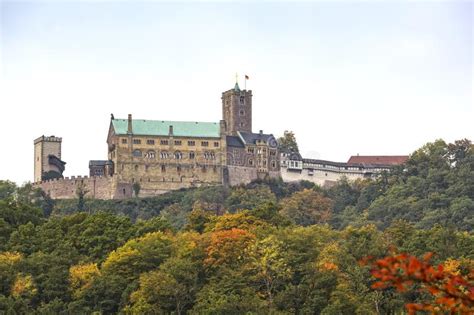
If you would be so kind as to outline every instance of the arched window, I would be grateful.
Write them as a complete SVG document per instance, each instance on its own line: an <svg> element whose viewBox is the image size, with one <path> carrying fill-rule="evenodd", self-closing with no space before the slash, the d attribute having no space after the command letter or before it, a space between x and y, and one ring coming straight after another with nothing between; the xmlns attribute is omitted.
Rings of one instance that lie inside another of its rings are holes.
<svg viewBox="0 0 474 315"><path fill-rule="evenodd" d="M134 157L140 157L142 156L142 152L139 150L134 150L132 154L133 154Z"/></svg>
<svg viewBox="0 0 474 315"><path fill-rule="evenodd" d="M161 159L167 159L169 156L168 152L166 151L161 151L160 155Z"/></svg>
<svg viewBox="0 0 474 315"><path fill-rule="evenodd" d="M180 151L176 151L174 154L175 159L179 159L178 160L182 159L182 153Z"/></svg>
<svg viewBox="0 0 474 315"><path fill-rule="evenodd" d="M195 152L191 152L193 151L189 152L189 159L194 159L195 157Z"/></svg>
<svg viewBox="0 0 474 315"><path fill-rule="evenodd" d="M207 151L205 152L204 153L204 158L207 160L215 159L215 153L211 151L212 152Z"/></svg>
<svg viewBox="0 0 474 315"><path fill-rule="evenodd" d="M145 157L149 159L155 159L156 157L156 152L152 150L150 150L146 153Z"/></svg>

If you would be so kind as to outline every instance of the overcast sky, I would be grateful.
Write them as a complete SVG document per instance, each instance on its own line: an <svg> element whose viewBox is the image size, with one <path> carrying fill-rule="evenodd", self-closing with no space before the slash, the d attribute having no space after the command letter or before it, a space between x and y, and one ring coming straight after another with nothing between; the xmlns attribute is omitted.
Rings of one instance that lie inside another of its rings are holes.
<svg viewBox="0 0 474 315"><path fill-rule="evenodd" d="M243 77L249 75L247 87L253 91L253 128L279 136L287 129L295 132L303 156L338 161L347 161L350 155L392 155L409 154L422 145L440 138L450 141L463 138L474 139L473 60L473 2L393 1L279 2L258 4L251 2L187 2L176 4L151 1L61 1L3 1L0 8L0 95L1 113L0 132L2 136L0 177L21 183L33 180L33 140L42 135L54 135L63 137L62 159L67 162L65 175L87 175L89 159L107 159L106 139L111 113L117 118L125 118L129 112L134 118L163 120L216 121L221 119L221 93L233 87L236 73L240 76L240 87L244 88Z"/></svg>

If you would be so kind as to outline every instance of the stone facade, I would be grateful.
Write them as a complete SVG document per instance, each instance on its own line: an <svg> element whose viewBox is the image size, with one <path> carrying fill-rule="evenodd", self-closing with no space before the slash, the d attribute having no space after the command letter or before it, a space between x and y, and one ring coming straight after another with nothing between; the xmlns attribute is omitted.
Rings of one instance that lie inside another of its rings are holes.
<svg viewBox="0 0 474 315"><path fill-rule="evenodd" d="M390 157L385 156L353 157L346 163L342 163L320 160L304 159L297 153L280 153L276 139L272 134L252 133L252 91L240 90L237 82L234 88L222 93L222 121L213 123L147 120L133 119L131 114L125 119L115 119L112 114L107 140L108 153L107 160L93 160L89 162L90 177L78 177L44 180L44 174L50 171L63 173L65 163L61 161L61 138L53 137L41 137L35 140L35 184L56 199L76 198L76 190L81 184L88 192L85 197L101 199L119 199L132 197L134 187L140 186L140 196L144 197L157 195L176 189L214 185L233 185L245 184L257 179L281 177L286 182L307 180L322 186L331 186L344 176L351 180L374 177L395 165L403 163L408 157L404 156Z"/></svg>
<svg viewBox="0 0 474 315"><path fill-rule="evenodd" d="M323 187L329 187L335 184L339 180L344 177L351 181L359 179L374 178L384 171L388 171L395 165L403 164L408 158L408 156L381 156L361 157L355 156L351 157L347 163L312 159L306 159L301 157L300 153L281 153L281 176L284 182L288 182L306 180Z"/></svg>
<svg viewBox="0 0 474 315"><path fill-rule="evenodd" d="M61 177L64 170L65 163L61 159L61 148L62 138L53 136L45 137L44 135L34 140L34 182L44 180L46 176L53 176L57 178Z"/></svg>
<svg viewBox="0 0 474 315"><path fill-rule="evenodd" d="M84 184L89 192L86 196L103 199L131 198L133 185L140 184L140 196L152 196L176 189L214 185L236 185L249 182L258 178L278 177L280 165L276 139L270 134L252 133L252 91L240 90L237 82L234 88L222 93L222 110L223 120L217 123L158 121L135 119L130 114L127 119L115 119L112 114L107 140L108 152L108 160L89 161L90 177L44 181L39 181L35 174L36 184L55 198L75 198L78 180Z"/></svg>
<svg viewBox="0 0 474 315"><path fill-rule="evenodd" d="M40 187L54 199L67 199L76 198L76 192L79 187L83 187L87 192L86 196L91 198L100 199L117 199L117 196L121 196L132 197L132 189L131 185L118 185L113 177L102 177L74 176L70 178L69 177L42 181L34 184Z"/></svg>

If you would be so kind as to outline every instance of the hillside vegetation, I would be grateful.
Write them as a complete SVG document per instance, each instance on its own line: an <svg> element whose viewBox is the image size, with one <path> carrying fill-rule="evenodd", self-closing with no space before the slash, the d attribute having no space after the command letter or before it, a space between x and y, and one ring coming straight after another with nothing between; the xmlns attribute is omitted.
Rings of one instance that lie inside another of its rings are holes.
<svg viewBox="0 0 474 315"><path fill-rule="evenodd" d="M456 275L456 292L474 292L474 148L469 140L461 140L449 145L439 140L428 144L413 153L407 163L373 180L350 182L342 180L329 189L322 189L309 182L287 183L278 180L258 181L245 186L226 188L217 186L171 192L154 198L134 198L126 200L53 200L28 184L20 187L8 181L0 181L0 313L17 314L115 314L400 314L408 303L422 303L436 307L443 304L474 312L474 305L468 299L440 300L443 286L426 292L420 289L435 287L429 283L409 281L401 291L400 282L390 285L388 276L383 285L378 284L374 261L383 269L396 262L412 257L410 266L425 266L414 258L432 252L430 264L442 266L443 272L437 279L446 282L442 276Z"/></svg>

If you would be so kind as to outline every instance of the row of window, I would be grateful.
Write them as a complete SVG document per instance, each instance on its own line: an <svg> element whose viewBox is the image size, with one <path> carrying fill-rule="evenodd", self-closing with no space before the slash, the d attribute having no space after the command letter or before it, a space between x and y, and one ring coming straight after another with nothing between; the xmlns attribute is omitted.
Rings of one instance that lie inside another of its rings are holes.
<svg viewBox="0 0 474 315"><path fill-rule="evenodd" d="M160 145L169 145L171 141L163 139L161 140L160 141ZM155 145L155 140L151 139L147 139L146 142L147 145ZM187 141L188 146L195 146L196 142L194 140L191 140ZM183 145L182 144L182 140L174 140L174 145L179 146ZM201 141L201 146L206 147L210 146L209 145L209 141ZM133 139L133 144L141 144L141 139ZM123 144L127 144L129 139L123 138L122 137L121 142ZM216 141L212 143L214 147L219 147L219 142Z"/></svg>
<svg viewBox="0 0 474 315"><path fill-rule="evenodd" d="M172 154L166 151L161 151L160 154L160 158L163 159L168 159L172 157L175 159L179 160L183 159L183 153L179 151L175 151L174 154ZM156 152L151 150L147 152L146 152L143 157L142 151L137 149L132 152L133 157L142 157L149 159L155 159L156 157ZM215 152L209 152L205 151L203 155L206 160L211 160L215 159ZM196 155L196 153L192 151L188 153L188 158L191 159L195 159Z"/></svg>
<svg viewBox="0 0 474 315"><path fill-rule="evenodd" d="M165 165L161 165L161 172L166 172L167 168L167 166ZM200 167L202 172L206 172L208 167L208 166L204 166L206 165ZM178 165L177 167L176 165L176 170L179 174L182 170L182 167ZM215 166L212 167L213 171L213 172L217 172L217 167ZM135 165L134 168L135 171L138 171L139 167L138 165ZM146 165L145 168L146 172L148 169L148 168ZM122 168L123 170L123 165Z"/></svg>

